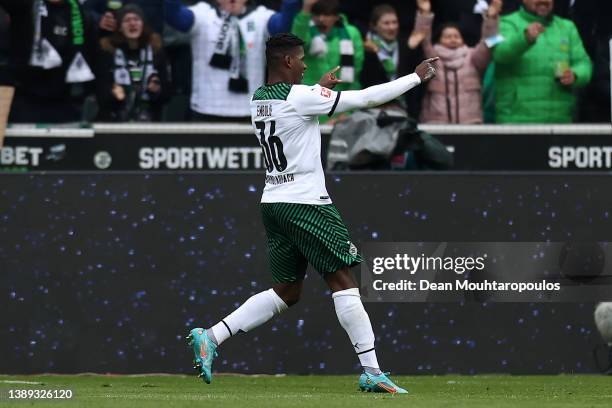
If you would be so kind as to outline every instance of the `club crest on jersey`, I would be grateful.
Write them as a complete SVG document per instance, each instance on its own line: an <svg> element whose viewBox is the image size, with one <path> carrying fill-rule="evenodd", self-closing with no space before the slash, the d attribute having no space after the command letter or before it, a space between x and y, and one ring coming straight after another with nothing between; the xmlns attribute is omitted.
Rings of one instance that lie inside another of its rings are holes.
<svg viewBox="0 0 612 408"><path fill-rule="evenodd" d="M354 257L355 257L358 255L358 251L357 247L351 242L349 241L347 242L349 245L349 254Z"/></svg>
<svg viewBox="0 0 612 408"><path fill-rule="evenodd" d="M321 91L321 96L328 98L331 98L332 94L332 91L330 89L326 88L322 88Z"/></svg>

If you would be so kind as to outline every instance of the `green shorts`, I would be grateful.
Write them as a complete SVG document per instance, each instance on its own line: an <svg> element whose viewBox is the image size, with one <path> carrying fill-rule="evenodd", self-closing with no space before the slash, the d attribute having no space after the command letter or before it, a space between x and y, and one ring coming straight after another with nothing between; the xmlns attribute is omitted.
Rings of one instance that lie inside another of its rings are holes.
<svg viewBox="0 0 612 408"><path fill-rule="evenodd" d="M334 205L317 205L286 203L261 203L261 209L263 221L267 234L270 265L274 283L291 283L303 279L308 262L322 275L335 272L340 269L353 266L361 263L362 259L356 247L350 240L347 228L344 224L338 211Z"/></svg>

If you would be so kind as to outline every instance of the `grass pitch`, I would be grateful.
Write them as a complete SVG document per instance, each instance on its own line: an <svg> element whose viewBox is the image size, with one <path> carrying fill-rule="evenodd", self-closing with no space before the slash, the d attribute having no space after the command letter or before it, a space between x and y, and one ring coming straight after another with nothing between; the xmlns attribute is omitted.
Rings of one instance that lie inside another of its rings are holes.
<svg viewBox="0 0 612 408"><path fill-rule="evenodd" d="M75 393L71 401L48 401L10 402L4 397L0 402L0 406L101 407L123 408L158 407L245 407L249 408L296 407L409 407L413 408L420 407L538 407L612 407L612 377L576 375L548 376L517 376L497 375L475 376L397 376L391 377L410 391L409 395L368 394L359 392L357 388L357 376L245 376L217 375L210 386L193 377L173 375L122 376L108 375L92 375L62 376L58 375L12 376L0 375L0 394L5 395L8 388L17 389L71 389Z"/></svg>

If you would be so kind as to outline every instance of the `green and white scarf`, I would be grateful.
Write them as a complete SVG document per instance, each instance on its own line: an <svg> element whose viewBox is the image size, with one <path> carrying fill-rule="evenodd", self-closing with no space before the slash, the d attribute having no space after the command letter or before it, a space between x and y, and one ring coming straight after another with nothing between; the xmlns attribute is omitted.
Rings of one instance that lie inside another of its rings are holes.
<svg viewBox="0 0 612 408"><path fill-rule="evenodd" d="M319 58L326 56L329 50L328 40L332 39L335 35L339 35L340 39L339 45L340 47L340 64L341 68L339 77L343 82L350 83L355 82L354 44L344 24L334 27L327 35L320 32L312 20L310 22L311 45L309 51L309 55Z"/></svg>
<svg viewBox="0 0 612 408"><path fill-rule="evenodd" d="M376 44L379 50L377 54L387 74L388 80L393 80L397 79L398 75L399 51L399 45L398 41L388 42L386 41L376 33L368 32L367 39L368 39Z"/></svg>
<svg viewBox="0 0 612 408"><path fill-rule="evenodd" d="M210 66L220 69L229 70L230 78L228 86L230 91L238 93L248 93L249 88L247 79L246 60L246 46L239 27L240 22L239 17L232 16L227 12L221 11L220 16L223 20L213 55L210 62Z"/></svg>
<svg viewBox="0 0 612 408"><path fill-rule="evenodd" d="M146 47L139 50L139 61L135 64L130 64L121 48L116 48L114 56L114 73L113 71L114 82L131 90L138 90L137 97L144 100L150 100L149 96L146 91L149 78L153 75L158 75L158 71L154 68L154 54L151 44Z"/></svg>
<svg viewBox="0 0 612 408"><path fill-rule="evenodd" d="M77 0L66 0L70 7L71 19L71 26L72 46L68 53L64 52L64 57L68 57L72 61L66 73L65 79L67 83L78 83L87 82L95 79L93 72L87 63L83 55L83 51L85 42L85 35L83 17L79 4ZM34 4L34 20L35 24L34 41L30 61L31 66L39 67L47 70L61 67L64 61L62 57L45 36L42 25L42 18L48 16L48 9L45 0L36 0Z"/></svg>

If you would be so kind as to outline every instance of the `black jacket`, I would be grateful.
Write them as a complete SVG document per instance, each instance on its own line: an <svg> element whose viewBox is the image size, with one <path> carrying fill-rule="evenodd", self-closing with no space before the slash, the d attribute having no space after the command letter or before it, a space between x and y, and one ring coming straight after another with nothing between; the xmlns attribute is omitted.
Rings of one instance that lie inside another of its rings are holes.
<svg viewBox="0 0 612 408"><path fill-rule="evenodd" d="M56 4L47 2L48 16L41 19L43 36L48 40L62 57L63 63L59 68L45 69L28 65L18 71L16 75L17 85L17 92L40 100L55 101L64 101L72 99L83 99L92 83L77 85L69 84L65 82L66 74L74 56L74 49L71 26L71 8L68 2L64 2ZM94 71L97 45L97 33L94 23L82 12L84 31L84 44L82 50L83 55L92 71Z"/></svg>
<svg viewBox="0 0 612 408"><path fill-rule="evenodd" d="M98 121L141 121L138 117L137 111L144 109L147 117L146 121L160 121L164 104L169 98L171 94L171 87L165 54L162 48L154 52L153 65L158 74L161 85L161 93L154 95L150 95L151 99L143 104L139 93L135 93L135 102L128 105L127 101L120 102L112 95L112 89L115 82L114 74L115 68L115 56L114 49L109 46L110 42L108 39L103 39L96 69L96 96L99 106ZM130 50L125 47L120 47L128 60L139 60L140 50ZM145 78L143 84L149 79Z"/></svg>
<svg viewBox="0 0 612 408"><path fill-rule="evenodd" d="M364 65L360 77L360 81L363 88L380 84L387 82L391 80L387 75L383 65L376 53L367 50L365 53ZM401 37L399 41L400 46L399 51L398 77L408 75L414 72L416 67L424 58L421 46L414 50L410 50L407 44L407 38ZM414 118L418 118L419 116L423 94L423 87L418 87L404 94L404 100L409 115Z"/></svg>
<svg viewBox="0 0 612 408"><path fill-rule="evenodd" d="M16 72L20 71L28 61L31 49L33 32L32 9L33 0L0 0L0 6L4 12L0 14L0 35L2 57L0 63L0 85L14 85Z"/></svg>

